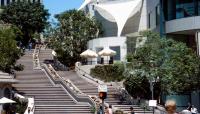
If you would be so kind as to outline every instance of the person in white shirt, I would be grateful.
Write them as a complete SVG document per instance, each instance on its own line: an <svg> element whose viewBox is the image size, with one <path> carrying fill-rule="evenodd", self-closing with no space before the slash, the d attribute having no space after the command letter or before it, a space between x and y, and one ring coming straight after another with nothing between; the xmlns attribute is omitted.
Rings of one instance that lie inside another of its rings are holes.
<svg viewBox="0 0 200 114"><path fill-rule="evenodd" d="M181 114L192 114L191 110L192 106L190 105L189 107L181 112Z"/></svg>
<svg viewBox="0 0 200 114"><path fill-rule="evenodd" d="M197 108L193 107L195 106L193 104L191 110L192 114L197 114L198 112Z"/></svg>
<svg viewBox="0 0 200 114"><path fill-rule="evenodd" d="M112 110L112 106L110 104L108 110L109 114L113 114Z"/></svg>
<svg viewBox="0 0 200 114"><path fill-rule="evenodd" d="M186 109L180 112L182 113L179 114L192 114L191 111L190 111L187 109Z"/></svg>

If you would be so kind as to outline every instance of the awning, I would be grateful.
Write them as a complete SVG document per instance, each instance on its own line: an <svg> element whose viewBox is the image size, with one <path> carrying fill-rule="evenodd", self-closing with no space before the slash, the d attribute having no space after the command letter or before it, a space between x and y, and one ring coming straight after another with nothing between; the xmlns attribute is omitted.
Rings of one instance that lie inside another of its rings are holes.
<svg viewBox="0 0 200 114"><path fill-rule="evenodd" d="M125 25L128 19L134 15L138 12L140 11L142 4L142 0L133 0L129 1L124 1L108 2L100 4L97 4L95 5L98 12L106 19L107 19L112 22L114 20L107 18L109 16L105 13L109 13L115 20L117 24L118 30L118 34L116 35L120 36ZM101 10L103 9L104 11Z"/></svg>

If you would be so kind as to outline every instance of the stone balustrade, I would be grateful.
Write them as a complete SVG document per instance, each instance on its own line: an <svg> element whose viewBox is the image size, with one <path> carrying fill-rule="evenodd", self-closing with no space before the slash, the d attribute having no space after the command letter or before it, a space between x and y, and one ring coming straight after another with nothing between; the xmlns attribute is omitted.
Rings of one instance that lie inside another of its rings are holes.
<svg viewBox="0 0 200 114"><path fill-rule="evenodd" d="M41 70L40 61L39 60L39 56L40 46L36 45L33 53L33 69L36 70Z"/></svg>
<svg viewBox="0 0 200 114"><path fill-rule="evenodd" d="M80 91L72 82L72 81L68 79L64 79L64 78L58 75L58 74L52 66L53 65L49 64L45 67L47 67L48 72L53 79L53 80L58 82L59 81L60 81L66 85L75 93L79 95L86 95Z"/></svg>

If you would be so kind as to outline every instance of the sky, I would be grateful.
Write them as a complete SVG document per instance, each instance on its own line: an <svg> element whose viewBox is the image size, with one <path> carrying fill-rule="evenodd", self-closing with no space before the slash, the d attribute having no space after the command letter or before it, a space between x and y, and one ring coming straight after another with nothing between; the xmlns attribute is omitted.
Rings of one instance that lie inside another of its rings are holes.
<svg viewBox="0 0 200 114"><path fill-rule="evenodd" d="M71 9L75 9L73 8L78 9L80 7L84 0L43 0L43 3L45 7L45 9L48 9L50 14L51 14L49 21L52 21L50 20L55 19L54 16L56 14L58 14L65 11Z"/></svg>

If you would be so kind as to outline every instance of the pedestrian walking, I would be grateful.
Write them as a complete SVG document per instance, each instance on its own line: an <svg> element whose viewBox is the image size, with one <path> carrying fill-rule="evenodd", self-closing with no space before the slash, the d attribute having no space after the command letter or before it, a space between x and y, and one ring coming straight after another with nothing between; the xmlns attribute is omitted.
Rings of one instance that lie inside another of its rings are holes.
<svg viewBox="0 0 200 114"><path fill-rule="evenodd" d="M191 110L192 108L191 104L188 108L182 111L181 110L181 114L192 114Z"/></svg>
<svg viewBox="0 0 200 114"><path fill-rule="evenodd" d="M133 107L130 107L130 114L135 114Z"/></svg>
<svg viewBox="0 0 200 114"><path fill-rule="evenodd" d="M105 114L109 114L109 107L107 105L105 108Z"/></svg>
<svg viewBox="0 0 200 114"><path fill-rule="evenodd" d="M112 109L112 105L109 105L108 112L109 114L113 114Z"/></svg>
<svg viewBox="0 0 200 114"><path fill-rule="evenodd" d="M31 51L32 47L32 42L29 42L29 51Z"/></svg>
<svg viewBox="0 0 200 114"><path fill-rule="evenodd" d="M103 109L101 105L99 108L98 114L103 114Z"/></svg>
<svg viewBox="0 0 200 114"><path fill-rule="evenodd" d="M177 114L176 111L176 102L172 100L167 100L165 104L165 108L167 112L167 114Z"/></svg>
<svg viewBox="0 0 200 114"><path fill-rule="evenodd" d="M197 114L198 112L197 108L193 107L195 106L193 104L191 110L192 114Z"/></svg>

